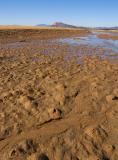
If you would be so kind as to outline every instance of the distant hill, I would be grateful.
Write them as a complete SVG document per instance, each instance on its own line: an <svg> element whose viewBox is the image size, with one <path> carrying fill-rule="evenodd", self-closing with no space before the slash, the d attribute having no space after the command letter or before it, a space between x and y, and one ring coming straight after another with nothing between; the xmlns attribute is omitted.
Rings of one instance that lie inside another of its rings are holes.
<svg viewBox="0 0 118 160"><path fill-rule="evenodd" d="M106 30L118 30L118 29L117 25L116 27L97 27L94 29Z"/></svg>
<svg viewBox="0 0 118 160"><path fill-rule="evenodd" d="M35 26L37 26L46 27L44 26L51 27L64 28L77 28L81 29L79 28L84 29L90 29L87 27L77 26L69 24L68 24L61 22L56 22L51 25L43 24L39 24Z"/></svg>
<svg viewBox="0 0 118 160"><path fill-rule="evenodd" d="M46 24L39 24L35 26L39 26L43 27L50 26Z"/></svg>
<svg viewBox="0 0 118 160"><path fill-rule="evenodd" d="M118 29L118 26L114 27L111 27L111 29L116 29L114 30Z"/></svg>
<svg viewBox="0 0 118 160"><path fill-rule="evenodd" d="M69 28L79 28L76 26L67 24L60 22L55 22L55 23L50 26L52 27L56 27Z"/></svg>

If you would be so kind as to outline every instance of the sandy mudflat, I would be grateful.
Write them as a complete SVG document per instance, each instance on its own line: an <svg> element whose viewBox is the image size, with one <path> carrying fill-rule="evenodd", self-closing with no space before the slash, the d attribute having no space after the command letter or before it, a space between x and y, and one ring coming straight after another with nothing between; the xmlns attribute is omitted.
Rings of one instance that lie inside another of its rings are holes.
<svg viewBox="0 0 118 160"><path fill-rule="evenodd" d="M68 44L57 43L54 39L66 37L83 36L90 34L90 31L82 30L60 30L56 29L48 30L49 29L41 30L15 30L0 30L0 160L118 160L118 63L117 59L111 61L102 57L104 50L99 48L100 56L91 55L87 55L88 51L96 52L96 48L91 48L87 46L71 46ZM84 54L79 55L80 51Z"/></svg>

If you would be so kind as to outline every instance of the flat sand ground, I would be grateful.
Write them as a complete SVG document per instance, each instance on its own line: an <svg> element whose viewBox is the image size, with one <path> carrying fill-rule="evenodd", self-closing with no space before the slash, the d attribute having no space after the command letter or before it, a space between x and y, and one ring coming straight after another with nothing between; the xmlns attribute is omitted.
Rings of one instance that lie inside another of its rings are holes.
<svg viewBox="0 0 118 160"><path fill-rule="evenodd" d="M55 29L19 29L15 28L9 29L0 29L0 160L81 160L118 160L118 62L116 58L114 62L100 56L104 54L104 50L99 48L100 55L96 56L94 54L90 56L87 55L88 51L95 53L97 49L86 46L72 46L65 44L57 43L54 39L66 37L84 36L92 32L85 30ZM81 55L77 54L81 52Z"/></svg>

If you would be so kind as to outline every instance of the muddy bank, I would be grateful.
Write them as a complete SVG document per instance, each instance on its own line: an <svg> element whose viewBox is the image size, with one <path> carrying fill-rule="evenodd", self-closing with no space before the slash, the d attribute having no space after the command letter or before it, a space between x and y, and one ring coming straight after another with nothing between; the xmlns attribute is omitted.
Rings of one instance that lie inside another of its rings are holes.
<svg viewBox="0 0 118 160"><path fill-rule="evenodd" d="M97 36L99 37L97 38L106 39L118 40L118 35L106 34L98 34Z"/></svg>
<svg viewBox="0 0 118 160"><path fill-rule="evenodd" d="M118 127L118 71L118 61L117 58L113 64L106 57L102 59L99 55L87 54L90 52L98 52L103 55L104 51L99 49L82 46L71 46L66 44L48 43L47 41L43 41L40 45L30 45L17 48L2 48L0 51L0 159L3 160L45 160L102 160L118 160L118 133L117 135Z"/></svg>
<svg viewBox="0 0 118 160"><path fill-rule="evenodd" d="M28 40L39 39L43 40L50 39L58 38L63 37L71 37L76 35L81 36L82 36L92 33L88 30L72 29L1 29L0 32L0 43L14 42L19 41L23 42Z"/></svg>

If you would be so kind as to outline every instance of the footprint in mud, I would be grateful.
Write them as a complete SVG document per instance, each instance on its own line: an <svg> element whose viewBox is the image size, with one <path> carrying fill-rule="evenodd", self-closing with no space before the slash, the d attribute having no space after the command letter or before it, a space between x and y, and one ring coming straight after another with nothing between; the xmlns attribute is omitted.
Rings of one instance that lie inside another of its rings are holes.
<svg viewBox="0 0 118 160"><path fill-rule="evenodd" d="M49 158L44 154L40 154L38 158L38 160L49 160Z"/></svg>
<svg viewBox="0 0 118 160"><path fill-rule="evenodd" d="M24 156L28 154L30 154L36 152L36 145L33 141L32 139L26 139L28 140L24 140L22 141L18 144L13 147L9 152L9 158L14 158L18 156L19 157Z"/></svg>
<svg viewBox="0 0 118 160"><path fill-rule="evenodd" d="M48 156L44 153L40 153L42 154L33 154L28 157L27 160L49 160Z"/></svg>
<svg viewBox="0 0 118 160"><path fill-rule="evenodd" d="M106 95L106 100L109 104L110 103L114 101L118 101L118 96L112 95L108 95L107 97Z"/></svg>
<svg viewBox="0 0 118 160"><path fill-rule="evenodd" d="M59 108L53 107L51 108L47 108L49 109L45 110L38 115L39 119L39 124L43 124L52 120L55 120L63 118L62 117L62 112Z"/></svg>

